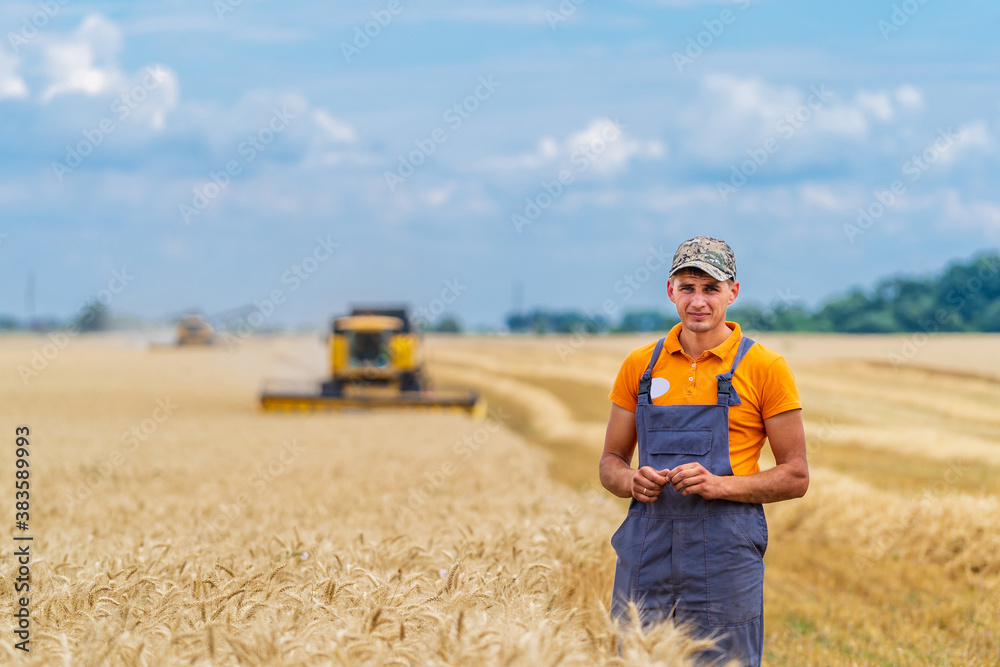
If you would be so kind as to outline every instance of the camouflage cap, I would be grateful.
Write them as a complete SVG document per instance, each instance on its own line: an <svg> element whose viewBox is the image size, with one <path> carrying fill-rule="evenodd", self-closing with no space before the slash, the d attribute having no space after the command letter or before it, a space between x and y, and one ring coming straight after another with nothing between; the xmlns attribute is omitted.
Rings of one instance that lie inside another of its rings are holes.
<svg viewBox="0 0 1000 667"><path fill-rule="evenodd" d="M728 244L722 240L706 236L698 236L682 242L675 253L670 271L670 276L684 268L696 268L704 271L716 279L722 281L736 278L736 266L734 253Z"/></svg>

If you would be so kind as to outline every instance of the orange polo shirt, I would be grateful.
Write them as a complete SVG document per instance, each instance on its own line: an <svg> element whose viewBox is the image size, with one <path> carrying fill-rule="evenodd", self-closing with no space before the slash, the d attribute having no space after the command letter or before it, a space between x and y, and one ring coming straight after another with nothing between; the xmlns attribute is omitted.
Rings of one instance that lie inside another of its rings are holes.
<svg viewBox="0 0 1000 667"><path fill-rule="evenodd" d="M801 408L801 402L792 372L783 356L755 342L741 361L732 383L743 404L729 407L729 441L731 466L736 476L759 472L759 453L766 439L763 420L786 411ZM717 375L726 372L732 366L742 334L738 324L726 321L726 325L733 331L724 342L693 359L684 352L679 340L681 324L677 324L666 337L663 349L652 372L653 382L650 397L654 405L687 404L715 404L717 400ZM656 341L631 351L622 364L609 397L612 402L632 412L636 411L638 384L649 363Z"/></svg>

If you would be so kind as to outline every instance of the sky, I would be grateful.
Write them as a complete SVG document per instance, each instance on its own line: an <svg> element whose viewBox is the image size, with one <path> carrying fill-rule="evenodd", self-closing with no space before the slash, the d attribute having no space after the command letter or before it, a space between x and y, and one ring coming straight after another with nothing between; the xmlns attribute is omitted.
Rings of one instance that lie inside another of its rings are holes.
<svg viewBox="0 0 1000 667"><path fill-rule="evenodd" d="M422 315L456 314L466 326L500 326L513 307L581 310L616 317L631 309L670 308L664 289L670 256L681 241L702 234L724 238L736 251L741 302L765 305L792 298L809 306L891 274L924 274L1000 245L1000 204L995 183L1000 173L1000 55L995 46L1000 6L985 2L845 0L839 3L679 0L491 2L175 0L160 2L37 0L0 6L0 281L0 314L25 317L28 277L32 275L35 314L66 318L95 298L117 313L156 319L195 309L211 314L254 305L271 325L320 324L358 302L403 302Z"/></svg>

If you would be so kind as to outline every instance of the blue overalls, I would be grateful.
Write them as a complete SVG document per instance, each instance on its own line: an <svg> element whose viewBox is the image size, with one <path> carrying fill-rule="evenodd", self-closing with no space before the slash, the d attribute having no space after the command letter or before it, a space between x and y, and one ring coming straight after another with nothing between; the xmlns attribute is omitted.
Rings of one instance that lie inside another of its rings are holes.
<svg viewBox="0 0 1000 667"><path fill-rule="evenodd" d="M720 651L702 655L706 662L724 656L755 667L761 664L763 640L763 557L767 544L767 525L761 504L705 499L697 495L683 496L668 484L654 503L641 503L633 498L626 519L610 540L618 556L611 612L613 617L627 620L629 600L636 602L643 624L673 617L677 623L692 623L700 636L721 635ZM665 341L659 339L639 386L636 413L639 465L661 470L696 461L716 476L732 475L729 448L729 406L742 404L731 383L738 365L754 341L743 336L730 371L717 375L717 405L652 405L650 398L651 374Z"/></svg>

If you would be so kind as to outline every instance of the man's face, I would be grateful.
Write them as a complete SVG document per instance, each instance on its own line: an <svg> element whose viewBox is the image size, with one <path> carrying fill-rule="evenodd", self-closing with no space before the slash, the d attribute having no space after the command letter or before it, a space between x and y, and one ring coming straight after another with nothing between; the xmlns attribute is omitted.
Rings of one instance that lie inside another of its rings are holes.
<svg viewBox="0 0 1000 667"><path fill-rule="evenodd" d="M739 289L739 283L735 281L732 285L727 281L719 281L707 275L697 275L686 273L679 273L668 281L668 296L675 305L683 327L690 331L698 333L707 332L724 325L727 306L735 302Z"/></svg>

